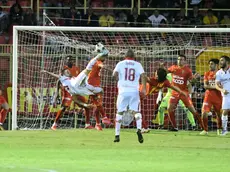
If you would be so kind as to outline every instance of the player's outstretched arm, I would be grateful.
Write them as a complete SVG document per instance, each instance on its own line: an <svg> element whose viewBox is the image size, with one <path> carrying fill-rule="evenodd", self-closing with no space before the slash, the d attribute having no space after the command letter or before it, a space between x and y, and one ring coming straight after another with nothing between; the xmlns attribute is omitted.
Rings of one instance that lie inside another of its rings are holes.
<svg viewBox="0 0 230 172"><path fill-rule="evenodd" d="M46 73L54 77L59 78L61 76L56 74L55 74L51 72L49 72L45 70L41 70L41 73Z"/></svg>
<svg viewBox="0 0 230 172"><path fill-rule="evenodd" d="M143 95L146 95L146 87L147 77L145 73L142 73L141 76L141 83L143 87L142 92Z"/></svg>
<svg viewBox="0 0 230 172"><path fill-rule="evenodd" d="M114 71L113 74L113 76L117 82L119 80L119 76L118 78L119 74L117 71Z"/></svg>
<svg viewBox="0 0 230 172"><path fill-rule="evenodd" d="M192 86L191 81L190 83L189 80L187 85L189 94L192 94Z"/></svg>
<svg viewBox="0 0 230 172"><path fill-rule="evenodd" d="M229 94L229 92L227 90L223 89L223 88L220 81L216 81L215 84L216 89L223 93L225 95Z"/></svg>
<svg viewBox="0 0 230 172"><path fill-rule="evenodd" d="M56 104L57 98L59 94L59 91L61 83L59 79L56 83L56 88L55 93L53 99L53 104Z"/></svg>

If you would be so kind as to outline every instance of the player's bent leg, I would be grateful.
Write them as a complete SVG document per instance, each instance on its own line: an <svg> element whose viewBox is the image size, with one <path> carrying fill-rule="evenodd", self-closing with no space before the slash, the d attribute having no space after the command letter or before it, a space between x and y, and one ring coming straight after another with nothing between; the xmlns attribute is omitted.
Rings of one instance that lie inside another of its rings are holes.
<svg viewBox="0 0 230 172"><path fill-rule="evenodd" d="M91 98L93 102L97 107L97 109L101 115L102 117L102 123L106 125L110 125L111 124L111 120L109 118L106 114L103 107L102 102L102 95L100 94L95 95L91 96Z"/></svg>
<svg viewBox="0 0 230 172"><path fill-rule="evenodd" d="M90 123L90 109L86 108L84 108L85 122L85 129L94 129L94 128Z"/></svg>
<svg viewBox="0 0 230 172"><path fill-rule="evenodd" d="M198 122L202 130L203 129L204 129L200 114L196 111L193 105L192 101L190 97L181 96L181 99L184 104L189 110L193 115Z"/></svg>
<svg viewBox="0 0 230 172"><path fill-rule="evenodd" d="M63 107L59 110L58 111L53 124L51 128L51 129L55 131L57 129L58 125L58 123L63 114L66 110L68 107L66 106L61 106Z"/></svg>
<svg viewBox="0 0 230 172"><path fill-rule="evenodd" d="M208 133L208 113L205 111L203 111L202 115L202 119L203 127L204 127L202 133L201 131L200 135L207 135Z"/></svg>
<svg viewBox="0 0 230 172"><path fill-rule="evenodd" d="M102 127L100 121L100 114L98 109L96 109L95 114L95 118L96 122L95 129L99 131L102 131Z"/></svg>
<svg viewBox="0 0 230 172"><path fill-rule="evenodd" d="M189 105L191 106L187 106L187 107L189 110L193 115L198 122L201 129L204 129L203 122L202 122L200 114L196 111L193 105Z"/></svg>
<svg viewBox="0 0 230 172"><path fill-rule="evenodd" d="M222 131L222 126L221 113L220 112L216 112L217 126L217 135L220 135Z"/></svg>
<svg viewBox="0 0 230 172"><path fill-rule="evenodd" d="M157 121L154 120L151 122L156 123L157 123L161 126L165 125L164 124L164 118L165 114L164 113L167 108L167 105L169 101L170 97L171 96L167 96L163 98L161 103L158 109L157 118L155 118L159 120Z"/></svg>
<svg viewBox="0 0 230 172"><path fill-rule="evenodd" d="M222 125L223 129L221 135L223 136L227 135L228 131L227 129L228 119L228 115L229 109L223 109L222 115L221 119L222 117Z"/></svg>
<svg viewBox="0 0 230 172"><path fill-rule="evenodd" d="M221 103L216 103L212 106L214 106L214 110L216 113L217 127L217 135L220 135L222 131L222 126L221 113L221 109L222 101L221 98L219 102Z"/></svg>
<svg viewBox="0 0 230 172"><path fill-rule="evenodd" d="M159 117L159 123L158 123L160 126L164 125L164 118L165 114L164 113L167 107L161 107L161 105L158 109Z"/></svg>
<svg viewBox="0 0 230 172"><path fill-rule="evenodd" d="M137 130L137 134L139 143L143 143L144 141L141 131L142 125L142 117L141 113L137 112L136 111L134 115L136 122Z"/></svg>
<svg viewBox="0 0 230 172"><path fill-rule="evenodd" d="M185 105L180 99L179 103L180 105L187 115L188 121L189 119L190 125L191 125L193 130L195 130L195 126L196 126L195 120L193 115L188 109L188 107L187 109Z"/></svg>
<svg viewBox="0 0 230 172"><path fill-rule="evenodd" d="M114 142L120 142L120 131L122 119L122 116L123 112L118 113L120 112L118 112L116 115L116 119L115 123L116 121L115 128L115 137Z"/></svg>
<svg viewBox="0 0 230 172"><path fill-rule="evenodd" d="M175 113L176 105L178 105L172 102L170 102L168 108L168 113L170 121L170 122L172 126L173 127L171 131L178 131L178 129L176 123L175 117Z"/></svg>

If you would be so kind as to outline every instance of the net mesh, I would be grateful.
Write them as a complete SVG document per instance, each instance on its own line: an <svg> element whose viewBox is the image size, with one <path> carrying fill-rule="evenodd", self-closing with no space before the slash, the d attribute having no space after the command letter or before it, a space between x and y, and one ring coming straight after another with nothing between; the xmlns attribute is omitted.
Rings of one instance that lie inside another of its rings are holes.
<svg viewBox="0 0 230 172"><path fill-rule="evenodd" d="M38 31L18 30L18 74L17 78L18 82L17 104L17 124L19 128L45 129L50 128L52 124L57 111L60 107L60 97L57 107L53 106L52 98L54 94L56 79L48 75L41 74L40 71L44 69L58 74L62 68L65 59L69 54L74 58L77 66L83 70L91 58L95 56L93 52L95 43L101 42L106 46L110 53L109 57L105 62L106 67L115 68L116 63L123 59L128 48L132 48L135 51L137 60L141 62L148 76L152 75L162 61L164 62L166 67L176 63L177 56L180 54L185 54L189 65L194 73L197 72L203 75L205 71L209 71L208 64L209 58L219 57L222 55L230 55L230 50L229 46L230 38L228 33L183 33L142 32L114 32L60 31ZM112 77L112 73L104 70L102 70L101 76L102 86L104 90L103 101L106 114L113 120L116 113L116 83ZM82 109L76 107L72 104L71 109L65 113L59 124L59 128L78 128L84 126L84 117ZM143 117L148 127L154 127L157 126L151 122L155 118L157 110L156 100L157 94L153 94L148 96L142 103L142 111ZM202 79L198 83L194 85L194 90L192 96L195 107L199 112L201 111L204 89L202 89ZM177 115L177 123L181 129L187 129L189 125L186 114L178 106ZM91 121L94 125L94 115L92 110L91 115ZM212 119L211 127L215 127L215 119ZM168 124L167 114L165 120L165 125Z"/></svg>

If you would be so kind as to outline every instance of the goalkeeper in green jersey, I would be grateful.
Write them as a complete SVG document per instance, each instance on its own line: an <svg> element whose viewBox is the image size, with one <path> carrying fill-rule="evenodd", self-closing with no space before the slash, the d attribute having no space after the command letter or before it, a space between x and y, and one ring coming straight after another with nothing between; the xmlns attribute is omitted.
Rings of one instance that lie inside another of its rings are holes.
<svg viewBox="0 0 230 172"><path fill-rule="evenodd" d="M158 109L158 113L156 119L151 122L159 124L159 128L163 127L164 123L164 118L165 110L167 110L168 103L171 96L172 89L168 88L168 90L166 94L162 100L161 102L162 94L162 90L159 91L157 101L156 103L158 104L161 101L160 105ZM196 125L195 122L193 115L185 106L183 102L180 99L179 103L180 105L187 114L187 116L192 127L194 129ZM172 81L172 74L170 73L167 74L167 78L171 83Z"/></svg>

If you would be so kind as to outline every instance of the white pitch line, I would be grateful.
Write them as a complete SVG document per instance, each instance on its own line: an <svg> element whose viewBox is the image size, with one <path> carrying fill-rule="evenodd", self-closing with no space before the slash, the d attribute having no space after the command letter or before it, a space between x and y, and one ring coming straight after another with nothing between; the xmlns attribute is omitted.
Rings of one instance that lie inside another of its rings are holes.
<svg viewBox="0 0 230 172"><path fill-rule="evenodd" d="M51 172L58 172L58 171L51 169L46 169L32 168L22 167L18 166L20 167L14 166L0 166L0 167L5 168L17 169L17 168L21 169L30 170L38 171Z"/></svg>

